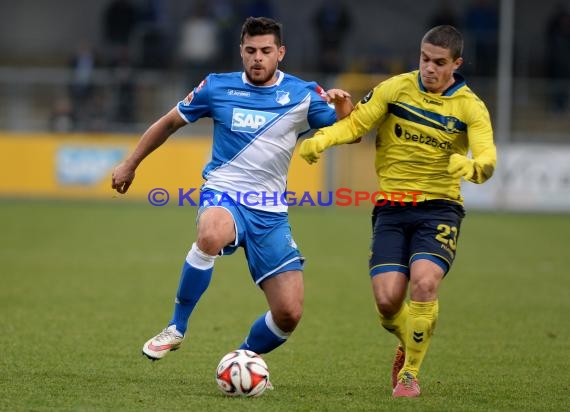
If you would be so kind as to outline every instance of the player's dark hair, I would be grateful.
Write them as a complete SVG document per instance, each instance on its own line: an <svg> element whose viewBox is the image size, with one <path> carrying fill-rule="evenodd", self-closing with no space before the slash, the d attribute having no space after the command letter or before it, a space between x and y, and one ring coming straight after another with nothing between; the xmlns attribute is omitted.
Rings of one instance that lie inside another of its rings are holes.
<svg viewBox="0 0 570 412"><path fill-rule="evenodd" d="M241 36L241 43L243 43L244 38L246 35L251 36L267 35L268 34L274 35L276 45L281 48L282 42L282 25L276 21L270 18L262 17L248 17L245 21L242 27Z"/></svg>
<svg viewBox="0 0 570 412"><path fill-rule="evenodd" d="M463 48L463 36L455 27L448 25L441 25L432 28L425 34L422 40L422 44L427 43L450 50L450 54L454 60L462 56Z"/></svg>

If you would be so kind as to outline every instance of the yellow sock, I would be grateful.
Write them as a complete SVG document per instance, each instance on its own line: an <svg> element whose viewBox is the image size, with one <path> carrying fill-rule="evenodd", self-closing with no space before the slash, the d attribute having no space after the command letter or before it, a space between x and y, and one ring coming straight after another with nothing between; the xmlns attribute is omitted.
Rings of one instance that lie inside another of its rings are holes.
<svg viewBox="0 0 570 412"><path fill-rule="evenodd" d="M382 326L388 331L396 336L399 340L402 346L402 347L406 348L406 340L405 340L408 321L409 306L408 306L407 302L404 302L401 307L399 311L393 316L389 318L385 317L378 311L379 315Z"/></svg>
<svg viewBox="0 0 570 412"><path fill-rule="evenodd" d="M400 378L404 372L408 372L417 377L422 362L428 349L431 338L436 322L438 314L438 300L430 302L419 302L411 301L409 307L405 350L406 352L405 363L399 375Z"/></svg>

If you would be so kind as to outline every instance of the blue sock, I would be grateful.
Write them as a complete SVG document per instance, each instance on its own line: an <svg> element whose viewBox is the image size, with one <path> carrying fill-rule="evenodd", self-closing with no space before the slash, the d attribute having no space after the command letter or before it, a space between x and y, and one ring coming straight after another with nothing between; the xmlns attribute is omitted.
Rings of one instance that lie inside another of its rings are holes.
<svg viewBox="0 0 570 412"><path fill-rule="evenodd" d="M169 325L176 325L177 331L184 335L186 332L189 318L199 300L208 287L212 276L215 256L208 255L203 252L194 244L188 255L183 266L178 289L175 302L174 313Z"/></svg>
<svg viewBox="0 0 570 412"><path fill-rule="evenodd" d="M245 349L250 350L258 354L268 353L281 345L286 341L290 334L282 331L275 323L270 311L269 311L257 319L253 324L249 334L239 349Z"/></svg>

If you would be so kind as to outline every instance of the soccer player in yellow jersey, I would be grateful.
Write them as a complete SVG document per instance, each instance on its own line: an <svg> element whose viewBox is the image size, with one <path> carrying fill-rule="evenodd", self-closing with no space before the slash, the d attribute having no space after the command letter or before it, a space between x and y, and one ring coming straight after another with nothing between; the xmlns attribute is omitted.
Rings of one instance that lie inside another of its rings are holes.
<svg viewBox="0 0 570 412"><path fill-rule="evenodd" d="M403 203L380 202L373 210L373 236L369 266L373 292L382 326L399 339L392 372L393 397L419 397L418 373L432 336L438 314L438 287L454 261L461 222L464 216L460 186L460 178L475 183L483 183L492 176L496 163L496 151L489 114L484 104L467 86L462 76L455 72L462 64L463 39L461 33L450 25L432 27L421 40L419 70L393 77L379 84L360 101L349 116L333 125L319 130L313 138L305 140L300 147L300 155L310 163L316 162L325 149L334 145L353 142L376 127L376 168L380 190L386 193L410 193ZM410 301L406 301L409 286Z"/></svg>

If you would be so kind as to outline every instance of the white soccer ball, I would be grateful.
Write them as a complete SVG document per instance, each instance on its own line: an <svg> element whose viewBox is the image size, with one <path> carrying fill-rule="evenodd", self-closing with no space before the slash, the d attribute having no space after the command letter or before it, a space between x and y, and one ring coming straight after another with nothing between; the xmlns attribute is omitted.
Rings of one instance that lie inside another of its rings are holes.
<svg viewBox="0 0 570 412"><path fill-rule="evenodd" d="M221 360L218 365L216 374L216 378L219 389L227 396L242 396L251 397L260 396L265 390L269 381L269 371L266 363L259 355L252 351L239 349L226 354Z"/></svg>

